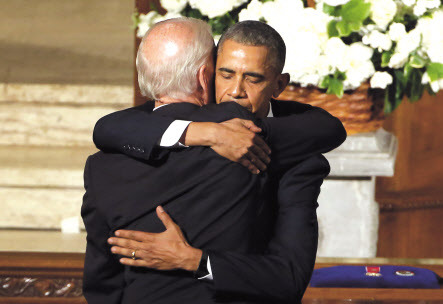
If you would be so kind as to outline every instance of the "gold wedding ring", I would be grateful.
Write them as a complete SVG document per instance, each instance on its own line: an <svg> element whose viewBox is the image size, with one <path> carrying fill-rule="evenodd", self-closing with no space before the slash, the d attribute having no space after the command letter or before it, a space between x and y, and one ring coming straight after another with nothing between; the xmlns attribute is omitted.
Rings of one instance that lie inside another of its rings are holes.
<svg viewBox="0 0 443 304"><path fill-rule="evenodd" d="M137 249L136 248L133 252L132 250L132 259L135 260L136 260L136 255L135 257Z"/></svg>

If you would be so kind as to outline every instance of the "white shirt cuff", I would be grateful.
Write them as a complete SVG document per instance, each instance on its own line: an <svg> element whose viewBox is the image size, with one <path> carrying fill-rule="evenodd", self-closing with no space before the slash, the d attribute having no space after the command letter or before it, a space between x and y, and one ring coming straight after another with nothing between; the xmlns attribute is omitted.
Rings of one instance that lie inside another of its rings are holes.
<svg viewBox="0 0 443 304"><path fill-rule="evenodd" d="M191 121L178 120L174 120L170 125L163 135L160 141L159 146L164 147L187 147L187 146L180 143L179 141L183 134L186 129L191 122Z"/></svg>
<svg viewBox="0 0 443 304"><path fill-rule="evenodd" d="M208 255L207 265L207 269L209 273L205 276L197 279L201 280L205 280L212 281L213 279L212 268L211 270L210 259Z"/></svg>

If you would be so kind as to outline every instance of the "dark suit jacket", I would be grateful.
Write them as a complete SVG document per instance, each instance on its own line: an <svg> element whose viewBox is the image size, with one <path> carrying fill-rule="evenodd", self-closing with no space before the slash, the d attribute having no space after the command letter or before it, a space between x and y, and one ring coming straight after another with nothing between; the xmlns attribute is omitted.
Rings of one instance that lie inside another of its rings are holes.
<svg viewBox="0 0 443 304"><path fill-rule="evenodd" d="M281 185L278 189L279 209L275 234L265 255L244 255L256 249L250 244L252 228L251 220L256 218L257 210L261 210L261 217L268 214L266 207L257 197L257 185L264 180L250 174L243 168L220 157L207 148L192 148L184 151L154 154L151 167L123 156L98 154L89 160L85 172L85 185L87 189L82 212L88 232L88 247L85 264L85 296L92 303L111 303L120 297L124 288L124 301L136 303L150 299L156 303L173 303L174 299L191 303L211 303L213 299L209 287L203 282L194 282L189 275L182 272L160 272L143 269L128 269L120 265L110 253L105 240L114 229L128 228L155 232L162 228L153 211L157 203L162 203L177 222L183 228L192 244L197 247L209 249L215 280L213 286L217 295L222 295L225 299L268 299L283 301L300 299L309 280L315 258L316 243L317 239L315 209L320 184L329 171L327 161L318 154L306 153L307 159L303 160L303 148L289 143L297 143L291 131L300 131L290 127L295 125L293 116L291 125L289 119L269 119L264 122L257 122L264 130L265 136L273 150L274 174L279 175ZM145 170L162 171L170 173L150 176L153 182L168 181L168 175L176 170L174 164L179 164L180 169L173 182L175 186L165 201L161 188L148 189ZM195 172L196 161L207 166L194 178L195 184L183 183L191 172ZM195 188L202 180L206 186L216 181L218 192L204 195L206 187ZM206 110L206 116L199 113L203 120L221 121L228 118L217 115L211 117ZM114 178L112 172L124 172L124 178L128 169L139 174L128 173L129 179ZM335 138L335 145L339 145L344 138L343 134L336 133L341 138ZM209 202L203 205L209 208L201 210L202 197L207 197ZM320 111L325 121L334 119ZM276 127L283 122L286 133ZM323 146L324 152L336 146ZM191 186L184 192L178 191L187 185ZM185 117L173 117L190 119L189 113L185 113ZM155 114L166 114L160 108ZM205 175L209 165L211 174ZM237 179L235 174L246 175ZM133 166L144 169L134 171ZM110 169L94 176L105 168ZM191 201L186 200L188 194L192 197ZM107 221L100 225L100 218ZM305 106L305 112L313 110ZM140 140L140 151L144 149ZM239 108L235 105L224 107ZM286 173L288 166L293 168ZM218 203L223 197L223 204ZM191 118L197 122L198 117ZM215 157L218 162L211 161Z"/></svg>

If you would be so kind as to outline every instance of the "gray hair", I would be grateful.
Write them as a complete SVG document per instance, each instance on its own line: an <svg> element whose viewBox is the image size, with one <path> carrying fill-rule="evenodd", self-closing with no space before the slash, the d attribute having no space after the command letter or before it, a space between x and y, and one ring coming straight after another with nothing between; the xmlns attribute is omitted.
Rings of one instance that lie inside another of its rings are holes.
<svg viewBox="0 0 443 304"><path fill-rule="evenodd" d="M144 36L141 42L137 53L136 64L138 75L138 82L142 94L149 99L157 99L161 96L168 96L174 98L180 98L194 93L197 88L197 73L200 68L212 54L214 43L210 26L204 21L192 18L181 17L159 22L152 26ZM181 50L181 54L168 62L160 62L151 61L145 55L147 51L144 46L146 38L152 30L162 23L171 21L177 23L184 23L190 26L194 30L195 38L191 41Z"/></svg>
<svg viewBox="0 0 443 304"><path fill-rule="evenodd" d="M282 72L284 67L286 54L286 47L283 39L277 31L270 26L262 22L258 21L247 20L238 23L228 28L226 32L221 37L219 41L217 55L222 51L223 43L227 40L232 40L243 45L254 46L266 46L271 52L271 64L279 74Z"/></svg>

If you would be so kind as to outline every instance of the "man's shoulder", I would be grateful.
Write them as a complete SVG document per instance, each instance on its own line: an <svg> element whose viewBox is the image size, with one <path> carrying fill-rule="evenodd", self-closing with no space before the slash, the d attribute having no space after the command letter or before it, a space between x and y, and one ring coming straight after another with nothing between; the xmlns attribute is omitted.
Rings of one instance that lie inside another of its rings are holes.
<svg viewBox="0 0 443 304"><path fill-rule="evenodd" d="M308 104L303 103L295 101L283 100L277 100L273 99L272 98L271 103L272 110L275 116L283 116L288 113L290 114L303 113L309 110L311 110L316 107L314 107Z"/></svg>

